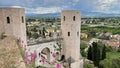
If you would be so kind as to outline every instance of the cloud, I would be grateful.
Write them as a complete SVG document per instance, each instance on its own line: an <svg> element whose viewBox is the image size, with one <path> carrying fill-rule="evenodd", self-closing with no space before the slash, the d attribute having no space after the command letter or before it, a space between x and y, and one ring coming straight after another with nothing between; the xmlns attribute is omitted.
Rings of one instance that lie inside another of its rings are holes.
<svg viewBox="0 0 120 68"><path fill-rule="evenodd" d="M24 8L21 6L10 6L13 8Z"/></svg>
<svg viewBox="0 0 120 68"><path fill-rule="evenodd" d="M92 11L96 12L100 12L109 14L112 13L116 13L116 14L120 13L120 9L119 11L117 10L111 9L114 8L118 8L116 7L120 6L120 4L118 4L120 1L118 0L103 0L105 1L101 0L96 0L98 1L94 2L94 10Z"/></svg>
<svg viewBox="0 0 120 68"><path fill-rule="evenodd" d="M80 0L71 0L74 2L80 2Z"/></svg>
<svg viewBox="0 0 120 68"><path fill-rule="evenodd" d="M50 8L42 7L38 7L36 8L32 8L34 9L28 8L26 8L27 12L25 13L29 12L30 13L41 14L54 13L60 12L63 8L59 7L48 7Z"/></svg>
<svg viewBox="0 0 120 68"><path fill-rule="evenodd" d="M0 6L20 6L25 8L27 14L28 13L35 13L39 14L38 13L42 14L49 13L56 13L61 11L62 9L67 10L81 10L83 12L88 12L86 11L91 12L97 12L106 13L110 14L108 13L113 13L120 14L120 0L0 0Z"/></svg>

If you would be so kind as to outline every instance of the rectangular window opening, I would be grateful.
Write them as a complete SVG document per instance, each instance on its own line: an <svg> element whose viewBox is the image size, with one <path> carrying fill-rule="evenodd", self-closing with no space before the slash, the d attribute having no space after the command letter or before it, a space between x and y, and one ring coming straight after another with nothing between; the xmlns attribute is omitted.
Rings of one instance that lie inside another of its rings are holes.
<svg viewBox="0 0 120 68"><path fill-rule="evenodd" d="M73 21L75 21L75 16L73 16Z"/></svg>
<svg viewBox="0 0 120 68"><path fill-rule="evenodd" d="M64 22L65 20L65 15L63 18Z"/></svg>
<svg viewBox="0 0 120 68"><path fill-rule="evenodd" d="M79 36L79 32L77 32L77 36Z"/></svg>
<svg viewBox="0 0 120 68"><path fill-rule="evenodd" d="M7 23L10 24L10 17L7 17Z"/></svg>
<svg viewBox="0 0 120 68"><path fill-rule="evenodd" d="M24 17L22 15L22 23L24 23Z"/></svg>
<svg viewBox="0 0 120 68"><path fill-rule="evenodd" d="M70 32L68 32L68 36L70 36Z"/></svg>

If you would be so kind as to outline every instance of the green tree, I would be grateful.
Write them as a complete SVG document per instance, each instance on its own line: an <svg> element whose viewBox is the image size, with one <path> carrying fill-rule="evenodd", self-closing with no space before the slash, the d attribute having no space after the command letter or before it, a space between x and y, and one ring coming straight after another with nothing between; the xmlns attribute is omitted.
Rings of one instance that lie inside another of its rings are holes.
<svg viewBox="0 0 120 68"><path fill-rule="evenodd" d="M45 34L46 30L44 26L42 32L42 37L45 38L46 38Z"/></svg>
<svg viewBox="0 0 120 68"><path fill-rule="evenodd" d="M42 31L42 37L45 38L46 38L45 33L46 32Z"/></svg>
<svg viewBox="0 0 120 68"><path fill-rule="evenodd" d="M32 36L31 32L27 31L27 37L29 38L33 37Z"/></svg>
<svg viewBox="0 0 120 68"><path fill-rule="evenodd" d="M106 57L106 46L104 44L102 51L102 55L101 59L104 60Z"/></svg>
<svg viewBox="0 0 120 68"><path fill-rule="evenodd" d="M36 32L37 32L36 26L33 26L31 29L31 31Z"/></svg>
<svg viewBox="0 0 120 68"><path fill-rule="evenodd" d="M92 43L93 47L92 50L93 48L92 53L93 51L92 56L93 56L92 59L94 63L95 66L99 66L100 56L100 51L96 42L94 42Z"/></svg>
<svg viewBox="0 0 120 68"><path fill-rule="evenodd" d="M87 59L92 60L92 47L90 45L88 49Z"/></svg>
<svg viewBox="0 0 120 68"><path fill-rule="evenodd" d="M33 33L33 38L37 39L39 36L36 32L34 35Z"/></svg>
<svg viewBox="0 0 120 68"><path fill-rule="evenodd" d="M50 37L52 37L52 33L50 31L49 36Z"/></svg>

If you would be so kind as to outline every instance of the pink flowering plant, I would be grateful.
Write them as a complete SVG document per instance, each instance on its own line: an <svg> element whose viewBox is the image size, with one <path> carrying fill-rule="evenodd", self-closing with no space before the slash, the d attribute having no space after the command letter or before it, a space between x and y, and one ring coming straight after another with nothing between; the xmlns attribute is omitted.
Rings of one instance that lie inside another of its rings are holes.
<svg viewBox="0 0 120 68"><path fill-rule="evenodd" d="M44 64L46 61L45 57L42 57L41 62Z"/></svg>
<svg viewBox="0 0 120 68"><path fill-rule="evenodd" d="M26 57L25 55L25 62L27 66L28 64L28 67L35 67L35 60L37 57L37 55L35 51L33 53L31 52L29 56L28 53Z"/></svg>
<svg viewBox="0 0 120 68"><path fill-rule="evenodd" d="M19 44L18 48L20 49L20 52L26 65L26 68L35 68L35 61L37 57L36 51L28 53L29 48L28 50L27 45L22 44L24 43L22 40L18 39L18 46ZM61 68L61 64L56 61L57 55L55 52L53 53L52 54L53 59L54 57L54 61L47 61L48 60L44 57L41 58L41 62L43 63L43 66L39 67L41 68L41 67L45 68L44 65L46 62L47 62L51 65L56 67L54 68Z"/></svg>
<svg viewBox="0 0 120 68"><path fill-rule="evenodd" d="M61 65L58 63L56 63L55 68L61 68Z"/></svg>
<svg viewBox="0 0 120 68"><path fill-rule="evenodd" d="M50 62L51 65L55 65L55 68L61 68L62 67L61 64L56 61L57 55L57 53L53 53L52 56L55 60L52 62Z"/></svg>
<svg viewBox="0 0 120 68"><path fill-rule="evenodd" d="M34 68L35 66L35 60L37 57L37 55L35 51L30 53L27 52L27 47L28 46L24 45L22 40L18 39L18 47L20 50L20 52L22 56L27 68Z"/></svg>
<svg viewBox="0 0 120 68"><path fill-rule="evenodd" d="M57 56L56 52L55 54L54 52L52 55L53 58L56 58Z"/></svg>
<svg viewBox="0 0 120 68"><path fill-rule="evenodd" d="M52 68L61 68L62 67L60 63L58 63L57 59L56 61L57 55L54 51L54 53L52 53L52 57L55 59L53 61L49 61L43 56L42 55L41 62L42 63L44 64L40 67L40 68L44 67L42 68L46 67L44 66L47 62Z"/></svg>

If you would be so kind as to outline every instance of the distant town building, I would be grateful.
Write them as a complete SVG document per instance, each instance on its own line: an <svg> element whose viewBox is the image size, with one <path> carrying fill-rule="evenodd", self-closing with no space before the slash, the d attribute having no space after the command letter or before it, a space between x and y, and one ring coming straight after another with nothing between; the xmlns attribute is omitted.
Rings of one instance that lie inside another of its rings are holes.
<svg viewBox="0 0 120 68"><path fill-rule="evenodd" d="M119 40L102 40L102 43L106 45L106 46L110 46L117 49L119 48L120 42Z"/></svg>
<svg viewBox="0 0 120 68"><path fill-rule="evenodd" d="M88 38L88 34L84 33L81 33L80 36L81 39L85 39Z"/></svg>

